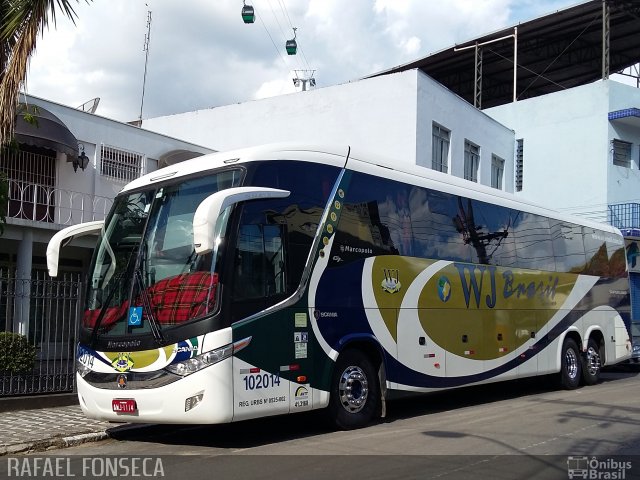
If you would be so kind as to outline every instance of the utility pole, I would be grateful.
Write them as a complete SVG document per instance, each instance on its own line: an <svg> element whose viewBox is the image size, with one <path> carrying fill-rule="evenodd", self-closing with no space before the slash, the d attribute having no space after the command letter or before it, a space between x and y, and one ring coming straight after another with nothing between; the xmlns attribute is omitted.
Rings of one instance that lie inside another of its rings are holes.
<svg viewBox="0 0 640 480"><path fill-rule="evenodd" d="M147 17L147 31L144 42L143 51L146 52L145 57L145 61L143 81L141 103L139 121L139 126L143 125L142 124L142 120L144 99L146 80L149 49L150 38L151 20L152 22L151 13L152 13L149 9Z"/></svg>

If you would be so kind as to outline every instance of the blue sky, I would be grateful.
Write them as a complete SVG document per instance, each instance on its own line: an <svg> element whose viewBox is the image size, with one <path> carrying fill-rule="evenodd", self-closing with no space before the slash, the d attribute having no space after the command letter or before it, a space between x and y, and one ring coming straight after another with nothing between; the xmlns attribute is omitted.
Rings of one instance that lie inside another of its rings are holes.
<svg viewBox="0 0 640 480"><path fill-rule="evenodd" d="M293 78L295 70L314 71L317 88L348 82L378 71L411 61L480 35L580 3L573 0L248 0L254 6L258 18L254 24L245 25L241 18L242 0L96 0L88 5L81 0L76 9L76 25L60 17L57 26L44 32L30 66L26 87L27 93L75 107L95 97L102 99L96 113L122 122L139 118L145 65L144 41L147 28L147 12L152 11L151 33L145 88L143 118L153 117L212 107L294 92ZM292 27L297 27L298 55L288 56L284 48L285 41L293 36Z"/></svg>

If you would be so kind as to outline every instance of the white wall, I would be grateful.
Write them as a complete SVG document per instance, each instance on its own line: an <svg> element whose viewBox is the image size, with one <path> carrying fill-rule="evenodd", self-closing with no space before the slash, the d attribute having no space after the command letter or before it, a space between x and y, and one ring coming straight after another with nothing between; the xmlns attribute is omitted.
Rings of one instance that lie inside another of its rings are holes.
<svg viewBox="0 0 640 480"><path fill-rule="evenodd" d="M640 172L638 164L640 137L640 118L608 121L609 112L631 108L640 108L640 89L610 80L606 80L485 110L490 116L515 129L516 138L524 138L524 173L522 197L567 212L606 222L608 205L618 203L640 203ZM628 168L613 165L611 145L613 138L632 142L632 167Z"/></svg>
<svg viewBox="0 0 640 480"><path fill-rule="evenodd" d="M609 167L607 184L608 188L608 204L627 203L640 203L640 171L639 167L640 151L640 118L634 117L625 119L610 121L608 131L610 148L612 139L617 139L632 143L631 161L631 168L622 167L613 165L611 149L608 153L608 161ZM607 82L609 89L609 112L634 108L640 108L640 89L612 81Z"/></svg>
<svg viewBox="0 0 640 480"><path fill-rule="evenodd" d="M474 107L417 69L404 72L361 80L350 83L238 104L144 120L143 124L145 128L178 137L219 150L225 150L267 143L291 141L313 144L349 145L400 161L431 167L432 121L436 121L452 131L451 157L453 174L463 177L464 138L481 146L480 182L490 186L491 153L505 159L505 189L512 192L514 133Z"/></svg>
<svg viewBox="0 0 640 480"><path fill-rule="evenodd" d="M387 156L415 161L415 137L416 109L415 104L416 72L404 72L398 74L247 102L163 117L143 120L143 126L147 129L168 134L220 150L226 150L269 143L290 141L319 145L350 145Z"/></svg>
<svg viewBox="0 0 640 480"><path fill-rule="evenodd" d="M552 208L606 220L607 194L608 115L608 92L605 81L586 85L485 110L492 117L515 130L515 138L524 138L523 190L517 194L523 198Z"/></svg>
<svg viewBox="0 0 640 480"><path fill-rule="evenodd" d="M491 166L492 154L504 160L503 190L513 193L514 165L514 132L456 95L439 83L421 72L418 72L417 109L417 137L416 152L417 164L431 168L432 162L432 127L434 122L451 131L449 158L449 173L464 179L464 145L466 140L480 147L480 163L478 175L479 183L491 186Z"/></svg>

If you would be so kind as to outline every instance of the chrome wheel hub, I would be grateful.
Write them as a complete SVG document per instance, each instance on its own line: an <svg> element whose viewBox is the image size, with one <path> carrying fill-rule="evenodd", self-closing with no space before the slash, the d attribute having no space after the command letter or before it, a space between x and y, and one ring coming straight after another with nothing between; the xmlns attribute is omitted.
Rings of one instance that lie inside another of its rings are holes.
<svg viewBox="0 0 640 480"><path fill-rule="evenodd" d="M586 355L587 360L586 365L588 373L592 376L596 376L600 369L600 356L598 351L592 347L588 347Z"/></svg>
<svg viewBox="0 0 640 480"><path fill-rule="evenodd" d="M566 372L570 379L576 379L578 372L578 359L576 354L573 349L570 348L566 350L565 354Z"/></svg>
<svg viewBox="0 0 640 480"><path fill-rule="evenodd" d="M350 413L357 413L365 406L368 395L368 381L362 369L356 366L350 366L344 370L339 381L338 391L341 405Z"/></svg>

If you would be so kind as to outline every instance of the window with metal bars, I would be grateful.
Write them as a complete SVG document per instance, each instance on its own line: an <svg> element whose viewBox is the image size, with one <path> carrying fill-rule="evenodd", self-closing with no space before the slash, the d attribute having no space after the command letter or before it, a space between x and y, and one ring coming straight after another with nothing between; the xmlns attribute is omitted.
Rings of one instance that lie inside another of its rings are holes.
<svg viewBox="0 0 640 480"><path fill-rule="evenodd" d="M632 144L628 142L616 139L612 140L612 148L613 164L619 166L629 168L631 167L631 148Z"/></svg>
<svg viewBox="0 0 640 480"><path fill-rule="evenodd" d="M450 131L439 125L434 122L432 129L432 169L445 173L448 171L448 159L450 140Z"/></svg>
<svg viewBox="0 0 640 480"><path fill-rule="evenodd" d="M55 175L56 153L52 150L26 145L20 145L18 148L6 147L0 150L0 171L4 172L9 180L52 187L55 186Z"/></svg>
<svg viewBox="0 0 640 480"><path fill-rule="evenodd" d="M143 172L143 160L144 156L142 154L109 146L102 144L100 151L100 169L101 175L127 182L131 181L139 177Z"/></svg>
<svg viewBox="0 0 640 480"><path fill-rule="evenodd" d="M24 144L20 144L17 148L13 147L6 147L0 150L0 172L4 173L9 180L8 191L8 207L5 213L9 217L36 221L53 222L54 217L55 197L52 193L56 183L56 152L52 150Z"/></svg>
<svg viewBox="0 0 640 480"><path fill-rule="evenodd" d="M478 174L480 154L480 147L472 143L465 139L464 150L464 178L471 181L476 182L478 181Z"/></svg>

